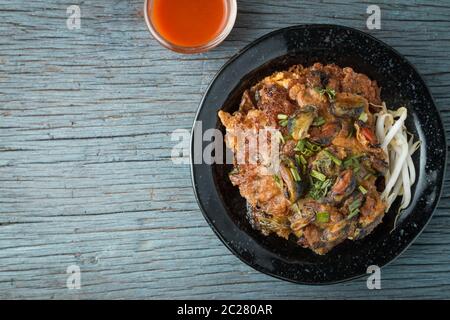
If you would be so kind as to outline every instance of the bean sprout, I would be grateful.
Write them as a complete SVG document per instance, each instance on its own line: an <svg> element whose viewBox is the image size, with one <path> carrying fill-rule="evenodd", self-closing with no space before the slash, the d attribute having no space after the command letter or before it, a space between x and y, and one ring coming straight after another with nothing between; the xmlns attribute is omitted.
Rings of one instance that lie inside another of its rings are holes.
<svg viewBox="0 0 450 320"><path fill-rule="evenodd" d="M388 169L385 175L386 186L381 196L387 204L386 213L398 196L402 196L402 199L398 214L395 219L396 223L401 211L407 208L411 201L411 188L416 180L416 171L411 157L420 145L420 141L414 142L414 138L412 134L408 133L404 124L407 117L407 109L403 107L396 110L388 110L383 102L383 106L376 106L381 109L376 115L376 134L382 148L386 154L388 163Z"/></svg>

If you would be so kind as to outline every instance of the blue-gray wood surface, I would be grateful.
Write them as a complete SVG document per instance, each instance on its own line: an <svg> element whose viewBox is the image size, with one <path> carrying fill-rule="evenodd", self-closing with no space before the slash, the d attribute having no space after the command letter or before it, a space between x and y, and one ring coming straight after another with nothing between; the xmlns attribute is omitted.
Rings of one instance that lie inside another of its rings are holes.
<svg viewBox="0 0 450 320"><path fill-rule="evenodd" d="M274 29L301 23L337 23L365 30L394 47L408 58L425 78L435 98L450 137L450 0L420 1L375 1L381 8L381 30L366 30L367 1L239 0L238 18L234 30L222 45L208 53L190 56L173 53L159 46L150 36L143 18L143 0L46 0L20 1L0 0L0 298L55 298L68 299L93 298L450 298L450 195L448 175L440 205L427 229L400 258L382 270L382 290L368 290L364 278L347 283L324 287L301 286L281 281L257 272L241 262L225 248L206 223L197 206L191 185L189 165L173 165L170 158L172 146L171 133L176 128L190 129L200 99L212 77L225 61L251 41ZM74 4L81 7L81 30L68 30L66 8ZM77 264L81 269L81 289L68 290L66 268Z"/></svg>

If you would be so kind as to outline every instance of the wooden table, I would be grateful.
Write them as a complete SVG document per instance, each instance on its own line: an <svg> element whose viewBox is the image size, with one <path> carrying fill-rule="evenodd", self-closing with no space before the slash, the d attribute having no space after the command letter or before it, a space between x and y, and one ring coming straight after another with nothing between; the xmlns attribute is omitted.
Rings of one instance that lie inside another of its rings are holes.
<svg viewBox="0 0 450 320"><path fill-rule="evenodd" d="M225 248L206 223L197 206L191 185L189 165L173 165L170 156L175 142L171 140L171 132L177 128L190 129L200 99L212 77L225 61L251 41L274 29L301 23L331 23L347 25L366 31L391 45L407 57L425 78L435 98L448 131L450 127L450 6L449 0L419 1L377 1L381 8L381 30L366 30L366 1L240 0L237 24L228 39L219 47L208 53L190 56L176 54L162 48L149 36L143 17L143 0L50 0L16 1L0 0L0 298L59 298L63 299L142 298L450 298L450 196L448 175L444 193L438 209L424 233L397 261L382 269L382 290L367 290L365 278L343 284L321 287L302 286L284 282L259 273L242 263ZM69 30L66 25L66 7L76 4L81 7L81 29ZM79 266L81 271L81 289L66 288L67 268L72 265Z"/></svg>

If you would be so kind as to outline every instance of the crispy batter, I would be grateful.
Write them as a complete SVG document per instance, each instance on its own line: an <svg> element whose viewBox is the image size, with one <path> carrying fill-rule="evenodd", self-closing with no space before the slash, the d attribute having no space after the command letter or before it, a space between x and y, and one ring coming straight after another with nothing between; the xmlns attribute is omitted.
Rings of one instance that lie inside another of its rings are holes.
<svg viewBox="0 0 450 320"><path fill-rule="evenodd" d="M381 222L387 205L381 200L379 191L375 186L386 166L386 155L378 145L374 133L374 120L368 104L380 104L380 90L375 81L370 80L366 75L354 72L351 68L342 68L334 64L326 65L317 63L310 67L294 66L287 71L276 72L244 92L239 110L232 114L220 111L218 116L226 129L226 144L236 155L243 151L246 162L235 163L235 169L230 175L231 182L239 188L241 194L248 202L251 208L249 215L252 225L266 235L274 233L281 237L295 239L299 245L312 250L318 254L324 254L346 239L359 239L367 235ZM280 153L280 167L273 173L262 159L267 157L266 151L259 150L260 141L254 144L237 143L245 131L248 136L256 135L263 128L276 128L281 138Z"/></svg>

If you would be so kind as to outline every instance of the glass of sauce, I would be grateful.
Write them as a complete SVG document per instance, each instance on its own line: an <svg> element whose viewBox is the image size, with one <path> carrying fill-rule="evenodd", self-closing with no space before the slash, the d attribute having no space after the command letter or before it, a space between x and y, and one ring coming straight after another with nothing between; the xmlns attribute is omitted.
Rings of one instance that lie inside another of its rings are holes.
<svg viewBox="0 0 450 320"><path fill-rule="evenodd" d="M154 37L158 42L167 48L180 53L197 53L204 52L213 48L219 44L226 38L233 28L236 19L237 9L237 5L236 0L146 0L144 9L147 26Z"/></svg>

